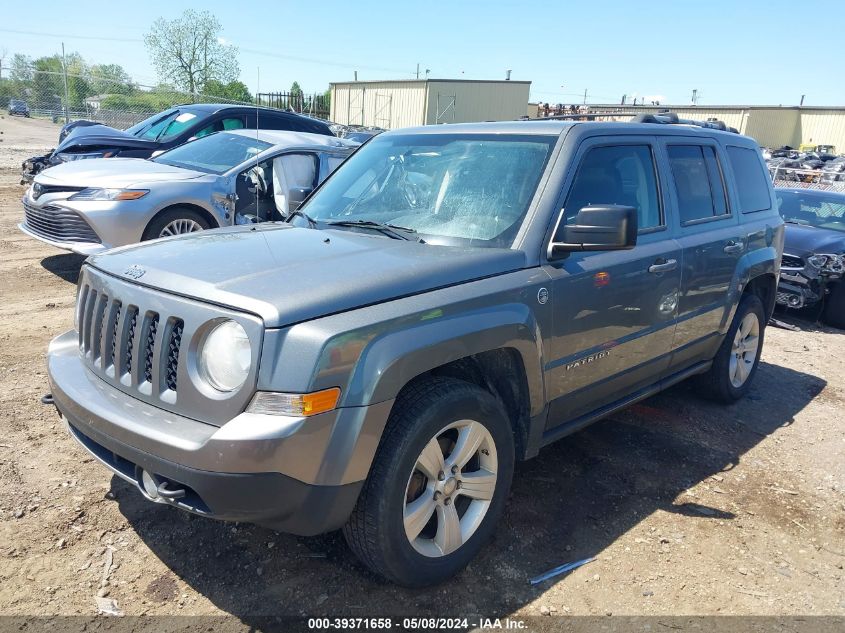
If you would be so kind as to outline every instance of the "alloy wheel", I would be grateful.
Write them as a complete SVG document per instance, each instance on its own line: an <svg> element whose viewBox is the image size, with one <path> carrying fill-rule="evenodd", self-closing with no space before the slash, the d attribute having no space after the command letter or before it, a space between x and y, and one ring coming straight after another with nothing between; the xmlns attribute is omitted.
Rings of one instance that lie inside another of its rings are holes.
<svg viewBox="0 0 845 633"><path fill-rule="evenodd" d="M748 379L756 361L760 340L760 325L756 313L749 312L742 320L735 334L732 346L729 367L729 377L732 385L736 388L742 387Z"/></svg>
<svg viewBox="0 0 845 633"><path fill-rule="evenodd" d="M165 237L202 231L203 227L198 223L191 219L177 219L168 223L161 231L158 237Z"/></svg>
<svg viewBox="0 0 845 633"><path fill-rule="evenodd" d="M496 489L498 461L495 444L492 436L485 426L474 420L460 420L445 427L430 440L417 459L406 488L403 519L406 535L414 549L421 554L430 557L445 556L459 549L475 532L481 524L490 506Z"/></svg>

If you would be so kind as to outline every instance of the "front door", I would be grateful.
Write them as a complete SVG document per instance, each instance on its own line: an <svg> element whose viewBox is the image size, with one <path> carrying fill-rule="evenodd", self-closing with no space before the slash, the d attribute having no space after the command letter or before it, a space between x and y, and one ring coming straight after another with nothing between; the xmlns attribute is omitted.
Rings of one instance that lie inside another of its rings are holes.
<svg viewBox="0 0 845 633"><path fill-rule="evenodd" d="M547 429L569 422L612 403L659 380L668 365L675 324L681 265L681 250L668 229L658 172L658 155L651 137L634 136L623 139L592 139L582 145L576 158L577 172L562 205L563 223L572 222L580 209L587 205L616 204L636 207L638 214L638 243L632 250L571 253L568 257L547 264L546 269L552 279L550 288L554 309L553 337L547 348L546 385L551 404Z"/></svg>

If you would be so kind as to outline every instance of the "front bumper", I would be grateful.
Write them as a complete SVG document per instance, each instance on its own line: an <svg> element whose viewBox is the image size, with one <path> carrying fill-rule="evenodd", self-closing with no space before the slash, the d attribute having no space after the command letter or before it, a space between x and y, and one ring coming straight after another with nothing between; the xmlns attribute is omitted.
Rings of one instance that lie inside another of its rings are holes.
<svg viewBox="0 0 845 633"><path fill-rule="evenodd" d="M80 358L76 332L70 332L52 341L48 354L48 373L54 402L74 438L114 473L138 487L147 499L213 518L256 523L295 534L314 535L342 527L355 505L378 440L375 430L383 425L392 402L366 407L343 409L305 419L243 413L220 428L159 409L116 390L92 373ZM156 486L145 485L144 471L167 490L185 491L182 495L172 498L155 494Z"/></svg>
<svg viewBox="0 0 845 633"><path fill-rule="evenodd" d="M18 229L26 235L56 248L73 252L81 255L88 256L100 253L108 250L108 246L95 242L86 242L64 241L51 239L35 232L24 222L18 224Z"/></svg>

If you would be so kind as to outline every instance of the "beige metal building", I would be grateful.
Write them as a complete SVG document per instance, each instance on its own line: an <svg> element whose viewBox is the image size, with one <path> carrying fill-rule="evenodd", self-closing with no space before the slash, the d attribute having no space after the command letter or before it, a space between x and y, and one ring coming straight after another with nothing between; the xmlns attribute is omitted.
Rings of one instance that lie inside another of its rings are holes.
<svg viewBox="0 0 845 633"><path fill-rule="evenodd" d="M331 120L339 124L373 126L389 129L432 124L486 121L513 120L525 116L531 81L490 80L415 79L411 80L342 82L331 83Z"/></svg>
<svg viewBox="0 0 845 633"><path fill-rule="evenodd" d="M845 152L845 107L787 106L642 106L590 105L589 112L655 113L666 108L677 113L679 117L698 120L717 119L758 141L761 146L778 147L786 145L797 148L803 143L835 145L837 152ZM528 114L533 118L538 115L535 108Z"/></svg>

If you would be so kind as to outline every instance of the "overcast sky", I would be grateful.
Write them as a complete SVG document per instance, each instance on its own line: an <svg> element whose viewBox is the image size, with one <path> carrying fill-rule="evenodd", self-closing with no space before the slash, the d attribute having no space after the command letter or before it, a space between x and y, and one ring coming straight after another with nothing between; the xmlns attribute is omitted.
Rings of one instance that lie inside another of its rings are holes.
<svg viewBox="0 0 845 633"><path fill-rule="evenodd" d="M797 104L804 93L806 105L845 105L845 74L839 48L845 2L806 3L782 1L619 2L615 0L567 2L440 1L270 2L257 3L210 0L202 2L147 1L143 3L77 1L72 4L39 5L38 11L29 11L26 3L8 3L0 29L0 50L37 57L59 52L63 40L68 51L78 51L90 63L119 63L141 84L154 84L157 78L141 38L157 17L175 18L187 7L212 11L224 25L223 37L240 48L241 79L255 92L260 79L260 91L286 91L296 79L306 92L325 91L329 82L351 80L357 68L359 79L414 78L417 64L434 78L503 79L510 68L513 79L532 80L532 101L581 102L586 88L589 102L617 103L623 95L662 99L663 103L687 104L693 89L698 89L701 104Z"/></svg>

